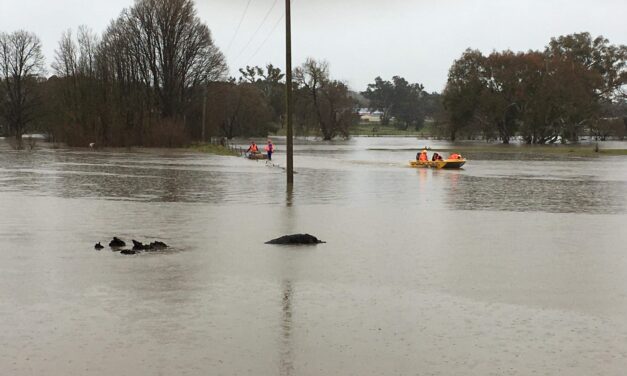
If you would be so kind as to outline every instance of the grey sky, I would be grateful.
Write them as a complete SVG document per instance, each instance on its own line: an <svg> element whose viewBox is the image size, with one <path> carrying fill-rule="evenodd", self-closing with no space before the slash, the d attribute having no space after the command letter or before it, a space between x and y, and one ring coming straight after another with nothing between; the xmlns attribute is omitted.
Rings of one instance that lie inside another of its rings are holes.
<svg viewBox="0 0 627 376"><path fill-rule="evenodd" d="M414 82L422 82L428 91L439 91L444 87L449 66L468 47L477 48L486 53L492 50L512 49L516 51L543 48L553 36L585 31L606 36L613 44L627 44L627 0L570 1L566 0L529 0L525 1L495 0L388 0L384 1L352 0L293 0L293 57L295 66L309 56L329 60L332 77L347 81L352 89L362 91L378 74L387 79L399 74ZM252 0L233 44L228 48L248 0L196 0L199 16L208 24L218 45L226 55L233 76L237 74L237 68L246 65L262 65L268 62L284 67L283 21L270 33L283 14L284 0ZM132 5L133 0L0 0L0 31L12 31L20 28L35 32L42 40L48 64L52 61L58 40L63 30L84 24L101 33L112 18L116 17L123 8ZM260 26L261 21L272 7L265 23Z"/></svg>

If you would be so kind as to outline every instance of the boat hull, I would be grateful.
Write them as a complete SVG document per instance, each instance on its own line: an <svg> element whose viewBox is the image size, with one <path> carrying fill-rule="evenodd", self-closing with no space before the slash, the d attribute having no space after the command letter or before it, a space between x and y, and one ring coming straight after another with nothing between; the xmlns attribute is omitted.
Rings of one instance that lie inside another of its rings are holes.
<svg viewBox="0 0 627 376"><path fill-rule="evenodd" d="M268 158L267 154L257 153L251 153L247 155L247 158L253 160L264 160L268 159Z"/></svg>
<svg viewBox="0 0 627 376"><path fill-rule="evenodd" d="M409 162L409 163L411 167L420 168L427 168L432 166L430 165L434 162L426 161L421 161L413 160Z"/></svg>
<svg viewBox="0 0 627 376"><path fill-rule="evenodd" d="M448 160L434 161L417 161L413 160L409 162L410 167L421 168L425 168L448 169L458 169L462 167L466 163L466 159L446 159Z"/></svg>

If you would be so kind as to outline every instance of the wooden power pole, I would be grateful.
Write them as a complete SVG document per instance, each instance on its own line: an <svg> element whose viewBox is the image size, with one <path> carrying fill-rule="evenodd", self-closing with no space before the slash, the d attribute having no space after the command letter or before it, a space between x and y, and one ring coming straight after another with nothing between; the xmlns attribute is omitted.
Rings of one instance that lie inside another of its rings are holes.
<svg viewBox="0 0 627 376"><path fill-rule="evenodd" d="M206 82L204 83L203 94L202 115L201 139L203 143L206 142L206 112L207 96L207 92L208 88L207 87L208 83Z"/></svg>
<svg viewBox="0 0 627 376"><path fill-rule="evenodd" d="M287 185L293 185L293 131L292 122L293 110L292 87L292 75L291 52L291 19L290 0L286 0L285 8L286 28L286 105L287 109L286 113L287 139L286 147L287 157Z"/></svg>

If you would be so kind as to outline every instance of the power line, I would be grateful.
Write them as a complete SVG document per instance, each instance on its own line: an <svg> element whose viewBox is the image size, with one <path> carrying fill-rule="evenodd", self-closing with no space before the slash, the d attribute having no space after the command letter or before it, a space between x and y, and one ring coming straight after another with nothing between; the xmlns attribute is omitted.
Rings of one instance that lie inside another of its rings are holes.
<svg viewBox="0 0 627 376"><path fill-rule="evenodd" d="M246 64L247 66L250 62L257 54L273 34L276 30L285 16L284 12L279 19L277 21L271 30L259 46L255 51L249 58Z"/></svg>
<svg viewBox="0 0 627 376"><path fill-rule="evenodd" d="M226 52L228 53L239 31L243 21L247 13L247 11L249 7L252 0L248 0L237 27L233 36L228 45Z"/></svg>
<svg viewBox="0 0 627 376"><path fill-rule="evenodd" d="M243 53L248 47L268 18L271 12L274 8L278 0L274 0L273 4L272 5L265 15L261 22L251 37L240 52L235 58L234 60L237 60Z"/></svg>

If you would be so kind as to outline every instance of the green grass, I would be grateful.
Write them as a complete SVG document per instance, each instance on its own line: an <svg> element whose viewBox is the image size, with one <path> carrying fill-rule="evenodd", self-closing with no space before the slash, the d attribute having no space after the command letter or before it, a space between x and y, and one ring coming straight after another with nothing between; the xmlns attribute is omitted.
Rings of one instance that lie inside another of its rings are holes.
<svg viewBox="0 0 627 376"><path fill-rule="evenodd" d="M605 150L600 150L599 152L600 154L613 155L627 155L627 149L607 149Z"/></svg>
<svg viewBox="0 0 627 376"><path fill-rule="evenodd" d="M228 148L224 146L212 144L195 144L188 147L191 149L199 152L217 155L228 156L240 156L239 152Z"/></svg>

